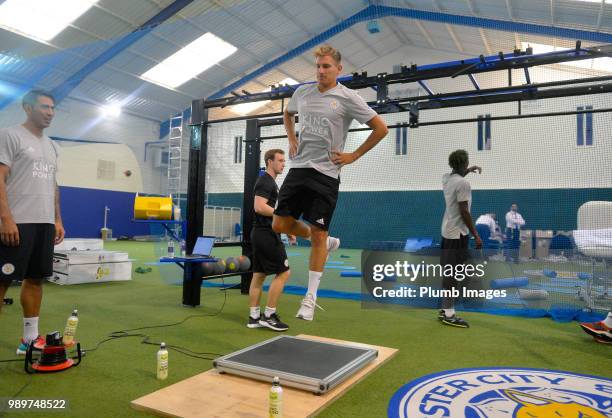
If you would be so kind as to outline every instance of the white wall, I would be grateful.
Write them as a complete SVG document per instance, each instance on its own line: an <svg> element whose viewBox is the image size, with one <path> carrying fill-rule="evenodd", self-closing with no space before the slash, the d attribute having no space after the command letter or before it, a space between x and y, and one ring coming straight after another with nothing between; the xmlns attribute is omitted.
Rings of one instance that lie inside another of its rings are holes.
<svg viewBox="0 0 612 418"><path fill-rule="evenodd" d="M92 189L132 192L143 192L143 186L140 165L131 149L125 144L82 144L68 147L62 147L58 163L59 169L57 179L59 185Z"/></svg>
<svg viewBox="0 0 612 418"><path fill-rule="evenodd" d="M145 119L125 114L113 119L101 117L98 107L69 99L65 99L58 105L51 127L46 130L46 135L72 139L111 142L126 144L131 149L139 164L142 175L143 191L149 193L159 193L161 189L161 179L166 177L166 171L153 168L149 155L144 163L144 154L145 142L158 140L159 136L159 123ZM0 128L21 123L25 120L25 115L19 103L15 103L0 111ZM73 144L60 140L59 146L69 146ZM60 171L66 169L60 167ZM118 159L122 156L117 155Z"/></svg>

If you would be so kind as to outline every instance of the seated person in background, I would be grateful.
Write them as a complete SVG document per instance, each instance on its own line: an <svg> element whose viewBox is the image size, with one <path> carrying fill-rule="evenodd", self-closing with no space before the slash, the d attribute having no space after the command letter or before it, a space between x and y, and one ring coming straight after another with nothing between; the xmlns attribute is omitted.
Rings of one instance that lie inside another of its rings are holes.
<svg viewBox="0 0 612 418"><path fill-rule="evenodd" d="M476 225L480 225L479 224L488 226L490 231L490 235L489 239L498 241L502 243L504 238L500 228L496 220L496 213L486 213L480 216L479 216L475 223Z"/></svg>

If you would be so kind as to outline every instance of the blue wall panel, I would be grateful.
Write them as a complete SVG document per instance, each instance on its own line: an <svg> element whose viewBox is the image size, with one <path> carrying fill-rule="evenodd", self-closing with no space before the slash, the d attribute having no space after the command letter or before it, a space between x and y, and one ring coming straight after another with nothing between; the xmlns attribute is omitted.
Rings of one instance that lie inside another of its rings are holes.
<svg viewBox="0 0 612 418"><path fill-rule="evenodd" d="M341 238L343 247L352 248L367 248L369 243L376 240L402 241L409 237L426 236L439 240L441 223L444 210L444 199L441 191L387 191L383 192L341 192L339 197L330 232ZM579 206L588 201L595 200L612 201L612 188L601 189L591 188L585 189L477 190L473 191L472 213L474 218L485 212L495 212L501 227L505 227L505 215L512 203L518 203L520 212L526 220L528 229L555 230L572 230L576 228L576 217ZM208 200L210 205L242 207L242 193L229 193L227 194L209 194Z"/></svg>
<svg viewBox="0 0 612 418"><path fill-rule="evenodd" d="M108 217L107 225L113 232L114 237L124 236L145 235L150 234L150 225L132 222L133 214L133 208L135 193L70 187L60 187L62 217L68 238L99 238L104 221L104 207L108 206L110 210Z"/></svg>

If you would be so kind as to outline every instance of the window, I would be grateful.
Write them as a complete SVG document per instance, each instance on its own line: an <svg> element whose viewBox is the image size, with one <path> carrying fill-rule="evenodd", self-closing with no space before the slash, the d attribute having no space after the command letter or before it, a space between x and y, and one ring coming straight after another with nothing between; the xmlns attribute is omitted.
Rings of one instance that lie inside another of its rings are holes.
<svg viewBox="0 0 612 418"><path fill-rule="evenodd" d="M577 146L593 146L593 113L580 113L575 116L577 116L577 135L576 140ZM581 106L577 107L577 111L593 110L593 106Z"/></svg>
<svg viewBox="0 0 612 418"><path fill-rule="evenodd" d="M234 164L238 164L242 163L242 148L243 140L242 136L237 136L235 137L234 156Z"/></svg>
<svg viewBox="0 0 612 418"><path fill-rule="evenodd" d="M170 152L168 151L162 150L161 153L161 164L164 165L168 165L169 163L169 156Z"/></svg>
<svg viewBox="0 0 612 418"><path fill-rule="evenodd" d="M478 130L477 147L478 151L482 151L486 150L489 151L492 149L491 126L490 113L485 115L478 115Z"/></svg>
<svg viewBox="0 0 612 418"><path fill-rule="evenodd" d="M395 155L407 155L408 130L408 126L404 126L396 128L396 142Z"/></svg>

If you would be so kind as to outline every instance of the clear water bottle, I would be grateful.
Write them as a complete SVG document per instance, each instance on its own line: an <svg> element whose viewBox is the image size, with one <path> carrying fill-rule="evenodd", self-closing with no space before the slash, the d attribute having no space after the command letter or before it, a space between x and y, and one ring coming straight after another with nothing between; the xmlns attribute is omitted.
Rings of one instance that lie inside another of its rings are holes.
<svg viewBox="0 0 612 418"><path fill-rule="evenodd" d="M168 256L169 258L173 258L175 254L174 253L174 242L171 238L168 242L167 248Z"/></svg>
<svg viewBox="0 0 612 418"><path fill-rule="evenodd" d="M63 344L67 346L73 345L79 318L78 317L78 310L74 309L71 315L67 320L66 325L64 332L63 339Z"/></svg>
<svg viewBox="0 0 612 418"><path fill-rule="evenodd" d="M180 245L181 257L185 257L186 255L186 243L184 239L180 241Z"/></svg>
<svg viewBox="0 0 612 418"><path fill-rule="evenodd" d="M282 388L280 385L280 381L279 377L274 377L272 386L270 390L269 397L269 418L278 418L282 417Z"/></svg>
<svg viewBox="0 0 612 418"><path fill-rule="evenodd" d="M165 380L168 376L168 359L169 361L168 351L164 342L160 343L160 348L157 353L157 370L156 375L158 380Z"/></svg>

